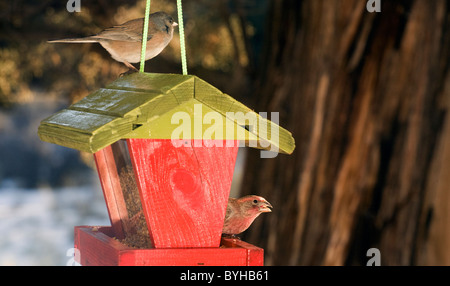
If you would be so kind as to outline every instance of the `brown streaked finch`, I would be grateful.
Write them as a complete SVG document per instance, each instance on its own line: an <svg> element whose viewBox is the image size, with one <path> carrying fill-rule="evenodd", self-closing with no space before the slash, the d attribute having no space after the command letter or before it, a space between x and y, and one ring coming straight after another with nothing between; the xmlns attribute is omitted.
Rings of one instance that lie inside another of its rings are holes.
<svg viewBox="0 0 450 286"><path fill-rule="evenodd" d="M262 197L254 195L249 195L237 199L233 198L229 198L227 207L225 217L222 233L227 235L231 235L233 236L241 233L245 231L261 213L271 212L272 205L268 201Z"/></svg>

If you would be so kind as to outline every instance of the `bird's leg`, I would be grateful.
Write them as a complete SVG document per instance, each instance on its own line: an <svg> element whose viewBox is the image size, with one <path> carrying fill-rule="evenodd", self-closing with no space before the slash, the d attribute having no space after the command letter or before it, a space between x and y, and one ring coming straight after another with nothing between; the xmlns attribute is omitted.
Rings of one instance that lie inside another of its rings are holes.
<svg viewBox="0 0 450 286"><path fill-rule="evenodd" d="M135 67L130 63L126 61L123 61L123 62L130 70L134 70L132 71L138 72L138 69Z"/></svg>
<svg viewBox="0 0 450 286"><path fill-rule="evenodd" d="M129 70L120 74L119 77L121 77L135 73L136 73L136 71L129 69Z"/></svg>
<svg viewBox="0 0 450 286"><path fill-rule="evenodd" d="M225 238L229 238L232 239L241 240L236 234L223 234L221 235Z"/></svg>
<svg viewBox="0 0 450 286"><path fill-rule="evenodd" d="M138 69L128 62L126 61L122 62L129 68L129 70L125 72L120 74L120 77L131 74L139 71L138 70Z"/></svg>
<svg viewBox="0 0 450 286"><path fill-rule="evenodd" d="M129 70L120 74L121 77L125 75L128 75L139 71L138 69L133 66L133 65L128 62L123 62L129 69Z"/></svg>

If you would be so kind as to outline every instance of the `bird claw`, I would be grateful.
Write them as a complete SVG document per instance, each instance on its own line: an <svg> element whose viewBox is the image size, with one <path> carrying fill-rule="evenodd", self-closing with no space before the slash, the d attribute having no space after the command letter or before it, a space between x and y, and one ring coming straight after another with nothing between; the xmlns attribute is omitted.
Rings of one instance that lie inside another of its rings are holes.
<svg viewBox="0 0 450 286"><path fill-rule="evenodd" d="M241 240L236 234L222 234L222 237L232 239Z"/></svg>
<svg viewBox="0 0 450 286"><path fill-rule="evenodd" d="M129 70L120 74L119 77L121 77L132 74L138 72L138 70L129 69Z"/></svg>

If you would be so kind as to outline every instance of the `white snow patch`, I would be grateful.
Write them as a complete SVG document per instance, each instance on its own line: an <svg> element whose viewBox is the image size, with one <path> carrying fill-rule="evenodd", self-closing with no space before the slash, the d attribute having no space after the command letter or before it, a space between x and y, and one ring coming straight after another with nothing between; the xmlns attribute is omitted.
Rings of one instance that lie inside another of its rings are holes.
<svg viewBox="0 0 450 286"><path fill-rule="evenodd" d="M75 225L110 225L105 203L100 186L68 187L54 190L44 188L33 190L16 188L13 184L2 184L0 191L0 265L19 265L23 266L34 265L66 265L70 258L66 254L69 249L73 247L73 231Z"/></svg>

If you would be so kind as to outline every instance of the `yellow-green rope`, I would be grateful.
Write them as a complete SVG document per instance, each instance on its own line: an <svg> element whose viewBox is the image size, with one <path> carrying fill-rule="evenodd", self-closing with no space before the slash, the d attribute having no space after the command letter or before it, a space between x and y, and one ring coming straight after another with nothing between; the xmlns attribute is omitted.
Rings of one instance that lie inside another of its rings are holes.
<svg viewBox="0 0 450 286"><path fill-rule="evenodd" d="M182 64L182 69L183 75L187 75L188 74L187 70L186 51L185 44L184 27L183 22L182 5L181 0L177 0L178 19L180 39L181 58Z"/></svg>
<svg viewBox="0 0 450 286"><path fill-rule="evenodd" d="M146 47L148 34L149 12L150 14L150 0L147 0L145 12L144 24L143 31L142 47L141 52L140 71L140 72L144 72L145 62Z"/></svg>
<svg viewBox="0 0 450 286"><path fill-rule="evenodd" d="M182 9L182 4L181 0L177 0L178 19L180 39L181 58L182 64L182 71L183 75L188 75L187 68L186 52L185 43L184 29ZM148 27L150 8L150 0L147 0L145 14L144 23L143 36L141 54L140 68L140 72L144 72L145 62L145 55L148 32Z"/></svg>

